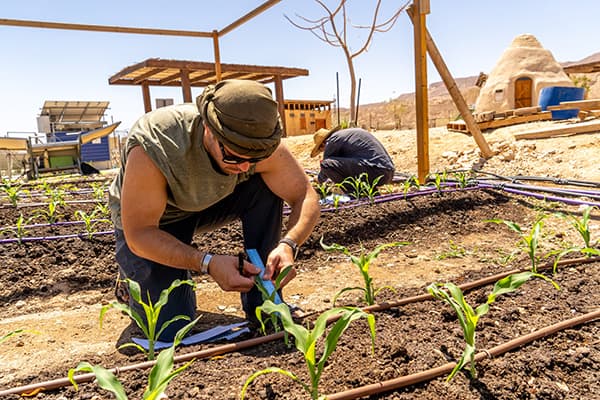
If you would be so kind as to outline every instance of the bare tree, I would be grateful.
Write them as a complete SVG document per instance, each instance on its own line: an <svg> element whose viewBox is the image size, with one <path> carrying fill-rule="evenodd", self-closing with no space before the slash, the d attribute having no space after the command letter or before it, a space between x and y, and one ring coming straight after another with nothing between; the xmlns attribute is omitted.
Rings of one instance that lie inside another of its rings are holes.
<svg viewBox="0 0 600 400"><path fill-rule="evenodd" d="M377 0L371 20L370 25L351 25L349 17L346 12L346 0L340 0L338 6L332 11L320 0L315 0L325 11L327 15L315 20L312 20L300 15L296 14L296 17L303 21L303 24L297 23L293 21L286 15L285 17L291 24L300 29L309 31L319 39L332 46L341 48L345 56L348 68L351 85L350 92L350 115L351 123L356 123L356 98L357 86L356 71L354 65L354 58L366 51L371 43L375 32L387 32L392 28L403 10L405 10L411 1L409 0L394 12L387 20L380 22L379 13L382 0ZM348 33L349 27L368 30L368 34L364 42L358 46L352 46L348 41ZM359 48L353 52L351 48Z"/></svg>

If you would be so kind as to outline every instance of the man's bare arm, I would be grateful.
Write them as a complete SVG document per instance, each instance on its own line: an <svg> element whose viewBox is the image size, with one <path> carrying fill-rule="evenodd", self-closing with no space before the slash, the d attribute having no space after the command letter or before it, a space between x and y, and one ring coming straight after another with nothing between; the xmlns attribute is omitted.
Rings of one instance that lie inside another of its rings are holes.
<svg viewBox="0 0 600 400"><path fill-rule="evenodd" d="M182 242L175 237L159 228L159 221L165 209L167 200L167 186L166 179L141 147L137 146L130 151L126 165L121 196L122 225L127 243L133 253L141 257L172 267L198 271L201 264L204 253L189 245ZM252 278L241 276L237 271L237 258L231 256L219 255L212 258L210 265L209 272L222 289L230 291L247 291L253 286ZM258 269L249 264L244 269L246 273L250 275L258 273Z"/></svg>
<svg viewBox="0 0 600 400"><path fill-rule="evenodd" d="M287 148L282 143L271 157L257 164L256 172L260 173L268 187L278 196L284 200L291 208L291 212L288 218L286 237L290 238L299 244L303 243L310 235L320 216L320 208L318 195L310 183L306 174L298 162ZM294 260L288 245L280 244L275 250L267 263L264 277L270 279L277 268L275 264L279 264L279 268L289 264ZM281 255L280 251L285 251L285 255ZM283 283L287 283L290 279L286 279Z"/></svg>

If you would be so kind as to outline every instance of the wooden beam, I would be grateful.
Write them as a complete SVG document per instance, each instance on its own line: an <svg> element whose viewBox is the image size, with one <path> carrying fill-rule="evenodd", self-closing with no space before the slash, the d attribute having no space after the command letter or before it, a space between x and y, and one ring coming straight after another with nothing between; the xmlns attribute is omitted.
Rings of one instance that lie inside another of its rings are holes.
<svg viewBox="0 0 600 400"><path fill-rule="evenodd" d="M566 126L553 127L529 131L513 135L517 139L536 139L562 135L571 135L575 134L596 132L600 131L600 121L593 121L585 123L578 123Z"/></svg>
<svg viewBox="0 0 600 400"><path fill-rule="evenodd" d="M535 114L527 115L519 115L513 116L506 118L500 118L485 122L481 122L477 124L479 129L482 130L490 129L529 122L538 121L551 120L552 116L550 111L546 111Z"/></svg>
<svg viewBox="0 0 600 400"><path fill-rule="evenodd" d="M192 31L184 30L176 30L149 28L125 27L118 26L98 25L67 23L63 23L28 20L0 19L0 25L16 26L21 27L46 28L52 29L75 30L103 32L140 34L153 35L179 36L194 37L200 37L211 38L211 32Z"/></svg>
<svg viewBox="0 0 600 400"><path fill-rule="evenodd" d="M212 35L213 39L214 62L214 68L216 77L216 81L218 82L222 80L222 72L220 59L219 36L218 32L215 30Z"/></svg>
<svg viewBox="0 0 600 400"><path fill-rule="evenodd" d="M428 52L432 61L440 75L447 89L465 122L469 131L475 140L482 154L486 158L491 158L493 154L473 116L446 64L443 58L431 36L428 30L425 27L424 32ZM416 17L415 17L413 8L409 8L407 11L414 25Z"/></svg>
<svg viewBox="0 0 600 400"><path fill-rule="evenodd" d="M565 101L561 102L557 105L548 106L546 110L557 110L572 109L577 108L581 110L600 110L600 99L588 99L590 100L570 101Z"/></svg>
<svg viewBox="0 0 600 400"><path fill-rule="evenodd" d="M165 70L165 68L154 68L147 72L142 74L134 79L132 82L132 84L136 85L141 83L142 82L147 78L152 76Z"/></svg>
<svg viewBox="0 0 600 400"><path fill-rule="evenodd" d="M199 75L195 75L194 77L190 79L190 84L194 85L195 83L206 81L206 80L214 75L214 72L212 71L210 72L204 73Z"/></svg>
<svg viewBox="0 0 600 400"><path fill-rule="evenodd" d="M240 18L219 31L217 36L222 36L226 34L249 20L254 17L265 11L276 4L282 0L268 0L256 8Z"/></svg>
<svg viewBox="0 0 600 400"><path fill-rule="evenodd" d="M421 0L415 0L410 8L415 9L413 22L414 30L415 82L415 94L417 141L418 171L418 179L421 185L425 182L429 171L429 152L428 117L428 103L427 62L426 27L426 14L420 12L421 8Z"/></svg>
<svg viewBox="0 0 600 400"><path fill-rule="evenodd" d="M181 78L181 71L183 71L183 69L181 70L179 70L173 73L168 76L157 81L159 86L163 86L168 84L169 83L175 81L180 78Z"/></svg>

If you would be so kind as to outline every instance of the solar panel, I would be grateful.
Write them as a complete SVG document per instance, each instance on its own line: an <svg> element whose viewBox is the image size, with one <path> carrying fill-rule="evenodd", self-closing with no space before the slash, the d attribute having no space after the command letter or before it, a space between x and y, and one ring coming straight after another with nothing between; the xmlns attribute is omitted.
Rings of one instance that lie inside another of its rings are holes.
<svg viewBox="0 0 600 400"><path fill-rule="evenodd" d="M45 101L40 116L49 116L51 123L59 123L63 124L74 123L78 123L101 122L109 103L108 101L50 101Z"/></svg>

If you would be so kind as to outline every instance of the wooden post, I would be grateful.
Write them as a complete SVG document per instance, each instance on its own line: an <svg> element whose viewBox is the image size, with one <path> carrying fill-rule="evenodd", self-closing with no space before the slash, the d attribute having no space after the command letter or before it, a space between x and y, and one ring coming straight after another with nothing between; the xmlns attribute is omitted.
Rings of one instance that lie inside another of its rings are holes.
<svg viewBox="0 0 600 400"><path fill-rule="evenodd" d="M430 2L427 0L414 0L412 7L415 15L413 20L414 30L415 73L416 124L417 134L418 177L419 183L423 185L429 173L428 109L427 75L426 26L426 15L429 11L427 6Z"/></svg>
<svg viewBox="0 0 600 400"><path fill-rule="evenodd" d="M150 96L149 85L146 83L142 83L141 87L142 89L144 108L145 112L147 113L151 111L152 111L151 99Z"/></svg>
<svg viewBox="0 0 600 400"><path fill-rule="evenodd" d="M219 34L217 30L213 30L212 32L213 36L213 42L214 56L215 62L214 64L215 66L216 82L220 82L222 80L221 75L222 73L221 68L220 57L219 38Z"/></svg>
<svg viewBox="0 0 600 400"><path fill-rule="evenodd" d="M183 101L187 103L188 103L192 102L192 98L190 82L189 77L189 71L183 68L180 72L181 81L183 96Z"/></svg>
<svg viewBox="0 0 600 400"><path fill-rule="evenodd" d="M465 122L467 128L472 135L485 158L489 158L494 155L484 138L479 127L475 121L472 114L465 101L439 51L427 29L425 29L426 41L427 50L447 89ZM408 11L411 21L415 24L415 17L413 8L409 8Z"/></svg>
<svg viewBox="0 0 600 400"><path fill-rule="evenodd" d="M283 89L283 80L281 75L276 75L274 80L275 88L275 98L278 104L278 111L280 115L283 132L283 137L287 137L286 123L285 116L284 98Z"/></svg>

